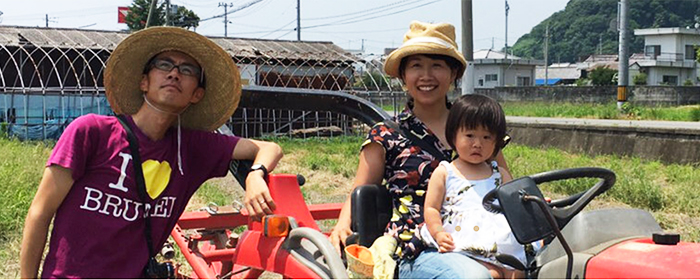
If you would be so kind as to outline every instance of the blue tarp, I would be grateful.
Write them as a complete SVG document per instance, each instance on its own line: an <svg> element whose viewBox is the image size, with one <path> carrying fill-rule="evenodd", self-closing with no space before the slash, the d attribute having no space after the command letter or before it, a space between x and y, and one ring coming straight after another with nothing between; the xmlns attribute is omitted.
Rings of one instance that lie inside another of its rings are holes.
<svg viewBox="0 0 700 280"><path fill-rule="evenodd" d="M547 80L547 84L549 85L553 85L557 83L562 79L560 78L550 78ZM536 85L544 85L545 83L545 79L536 79L535 84Z"/></svg>

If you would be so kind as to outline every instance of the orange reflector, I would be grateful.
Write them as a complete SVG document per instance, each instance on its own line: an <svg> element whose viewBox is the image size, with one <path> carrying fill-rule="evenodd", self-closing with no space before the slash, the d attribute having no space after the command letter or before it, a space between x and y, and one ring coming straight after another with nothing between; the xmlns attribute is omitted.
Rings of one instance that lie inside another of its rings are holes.
<svg viewBox="0 0 700 280"><path fill-rule="evenodd" d="M263 234L267 237L283 237L288 235L290 227L290 222L288 216L274 215L268 215L263 217L262 221L264 230Z"/></svg>

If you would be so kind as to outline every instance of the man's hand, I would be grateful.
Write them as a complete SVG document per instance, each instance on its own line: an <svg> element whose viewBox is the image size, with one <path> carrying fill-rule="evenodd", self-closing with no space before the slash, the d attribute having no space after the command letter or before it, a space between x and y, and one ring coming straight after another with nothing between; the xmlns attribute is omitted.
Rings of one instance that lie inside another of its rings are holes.
<svg viewBox="0 0 700 280"><path fill-rule="evenodd" d="M276 208L276 204L272 199L265 181L262 175L263 171L254 171L249 173L246 179L246 190L244 198L244 204L250 216L255 220L261 220L263 216L274 213L273 212Z"/></svg>
<svg viewBox="0 0 700 280"><path fill-rule="evenodd" d="M438 244L439 248L438 249L440 253L449 252L450 252L455 249L454 248L454 243L452 238L450 234L444 231L440 231L442 232L438 232L435 236L435 239Z"/></svg>

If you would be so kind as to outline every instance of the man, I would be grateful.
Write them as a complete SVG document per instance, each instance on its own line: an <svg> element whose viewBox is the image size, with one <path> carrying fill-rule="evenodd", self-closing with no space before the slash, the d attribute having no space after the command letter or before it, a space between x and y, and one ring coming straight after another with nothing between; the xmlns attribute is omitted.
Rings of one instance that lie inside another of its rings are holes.
<svg viewBox="0 0 700 280"><path fill-rule="evenodd" d="M209 178L225 176L230 159L251 159L255 166L246 179L247 186L244 203L248 211L257 218L275 209L265 181L268 172L274 169L282 155L281 149L277 144L212 133L233 114L241 94L240 75L230 56L216 44L202 36L184 29L171 27L154 27L132 34L119 44L110 57L104 74L106 95L114 113L126 115L126 122L137 139L147 197L140 196L126 130L115 117L90 114L79 118L70 124L57 143L46 165L46 169L26 219L20 257L22 278L36 278L50 222L55 221L41 276L45 278L145 278L144 269L152 252L158 252L196 189ZM153 248L147 247L149 237ZM151 235L144 234L149 227Z"/></svg>

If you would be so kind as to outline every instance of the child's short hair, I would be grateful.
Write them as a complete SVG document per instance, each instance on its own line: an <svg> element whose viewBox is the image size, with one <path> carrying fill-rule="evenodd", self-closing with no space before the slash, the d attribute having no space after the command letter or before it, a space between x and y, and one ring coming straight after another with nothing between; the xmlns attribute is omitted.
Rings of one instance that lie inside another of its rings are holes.
<svg viewBox="0 0 700 280"><path fill-rule="evenodd" d="M454 142L460 129L474 129L481 126L488 130L496 136L496 142L494 152L492 156L495 157L505 144L504 139L506 135L506 124L505 115L499 103L493 99L483 95L472 94L462 95L462 96L455 100L451 107L447 121L445 135L450 146L454 150L456 150Z"/></svg>

